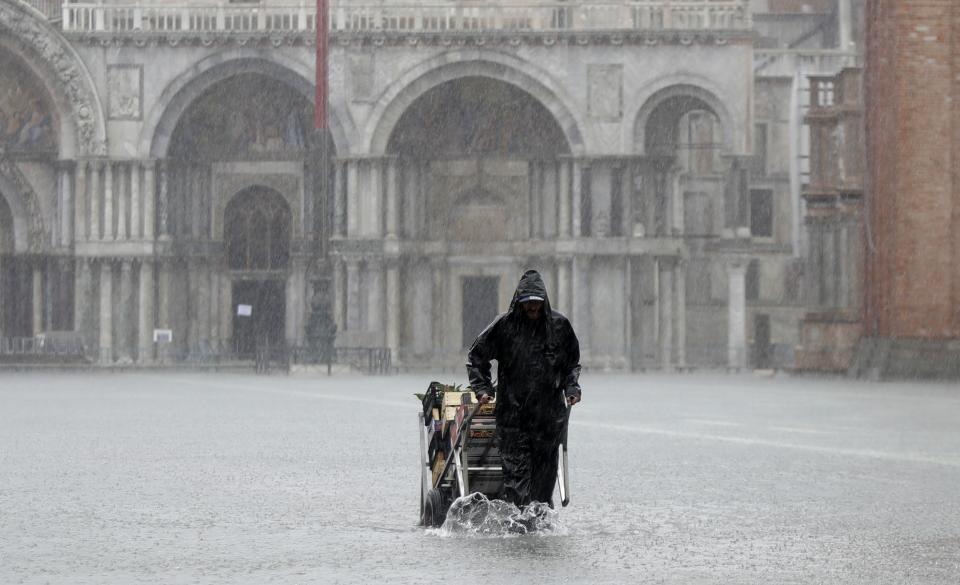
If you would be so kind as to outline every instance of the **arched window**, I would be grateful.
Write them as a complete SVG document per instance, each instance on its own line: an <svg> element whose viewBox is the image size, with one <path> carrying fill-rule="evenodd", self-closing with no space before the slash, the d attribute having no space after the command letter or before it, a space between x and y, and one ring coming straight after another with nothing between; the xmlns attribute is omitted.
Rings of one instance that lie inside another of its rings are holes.
<svg viewBox="0 0 960 585"><path fill-rule="evenodd" d="M227 207L225 214L225 236L229 267L233 270L275 270L286 269L289 261L291 214L286 201L275 191L262 187L252 187L235 196Z"/></svg>

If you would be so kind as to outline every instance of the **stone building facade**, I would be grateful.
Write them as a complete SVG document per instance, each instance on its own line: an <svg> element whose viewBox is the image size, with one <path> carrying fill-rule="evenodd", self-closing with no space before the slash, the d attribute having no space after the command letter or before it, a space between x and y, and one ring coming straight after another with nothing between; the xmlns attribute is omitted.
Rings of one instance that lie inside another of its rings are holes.
<svg viewBox="0 0 960 585"><path fill-rule="evenodd" d="M24 337L63 329L81 332L104 364L184 359L211 353L250 354L258 344L301 346L312 300L330 297L341 347L388 347L401 367L456 367L471 336L506 306L522 268L537 267L544 273L556 307L570 316L579 333L586 367L628 369L789 364L806 307L801 288L805 235L801 196L809 139L802 127L809 73L832 73L856 57L852 0L801 10L772 3L754 15L749 1L715 0L693 6L583 2L516 7L508 0L491 7L386 2L376 8L336 3L331 12L329 133L313 131L315 33L313 8L266 1L253 6L195 2L187 9L164 2L65 4L45 15L48 3L2 0L0 9L0 88L17 88L0 97L5 126L0 161L0 337ZM173 330L173 345L158 352L152 336L156 329Z"/></svg>

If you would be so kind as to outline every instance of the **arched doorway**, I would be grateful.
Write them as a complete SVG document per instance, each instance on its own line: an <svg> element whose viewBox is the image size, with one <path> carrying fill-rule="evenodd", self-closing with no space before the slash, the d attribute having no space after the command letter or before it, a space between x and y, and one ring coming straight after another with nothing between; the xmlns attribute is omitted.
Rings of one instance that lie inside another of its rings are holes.
<svg viewBox="0 0 960 585"><path fill-rule="evenodd" d="M0 192L0 335L10 337L27 337L52 329L69 329L72 322L72 262L47 255L47 233L39 202L30 182L23 175L25 167L29 167L31 175L55 182L58 170L56 164L60 142L60 117L55 101L30 63L14 53L0 47L0 115L0 180L7 192Z"/></svg>
<svg viewBox="0 0 960 585"><path fill-rule="evenodd" d="M571 145L556 118L544 104L516 85L490 77L468 76L441 83L411 101L392 130L385 151L399 160L402 196L400 235L413 240L443 242L418 255L404 266L410 286L404 290L402 344L413 359L433 359L447 352L456 353L504 308L501 304L516 281L516 262L505 254L493 254L492 249L506 249L521 240L556 238L561 230L562 177L567 177ZM542 262L550 272L552 259Z"/></svg>
<svg viewBox="0 0 960 585"><path fill-rule="evenodd" d="M285 284L290 266L291 216L289 205L277 191L261 186L254 186L241 191L228 203L224 217L224 235L228 266L232 279L233 348L240 357L251 357L257 349L282 347L284 342L285 304Z"/></svg>
<svg viewBox="0 0 960 585"><path fill-rule="evenodd" d="M176 307L181 296L187 309L179 316L170 311L175 338L185 339L188 351L209 345L250 358L257 343L267 343L276 348L302 341L308 293L306 271L326 254L325 240L333 216L328 195L332 190L332 163L334 156L330 134L315 131L312 125L313 105L300 89L264 73L244 72L219 80L208 87L183 112L171 131L165 166L168 206L165 225L159 227L172 237L176 259L171 307ZM237 315L237 304L258 308L249 318Z"/></svg>

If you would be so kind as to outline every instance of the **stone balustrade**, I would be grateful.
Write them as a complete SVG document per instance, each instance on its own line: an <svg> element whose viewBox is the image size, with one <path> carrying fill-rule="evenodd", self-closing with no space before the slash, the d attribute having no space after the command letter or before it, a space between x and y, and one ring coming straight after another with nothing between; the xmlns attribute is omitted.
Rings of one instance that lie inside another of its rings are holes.
<svg viewBox="0 0 960 585"><path fill-rule="evenodd" d="M520 32L710 30L749 30L752 25L748 0L647 0L598 2L581 0L559 3L482 3L476 2L388 4L341 1L330 6L330 27L333 32L352 33L461 33L503 31ZM284 5L262 4L162 4L146 1L134 4L72 3L62 5L62 26L64 31L78 33L304 33L315 30L316 8L313 2Z"/></svg>

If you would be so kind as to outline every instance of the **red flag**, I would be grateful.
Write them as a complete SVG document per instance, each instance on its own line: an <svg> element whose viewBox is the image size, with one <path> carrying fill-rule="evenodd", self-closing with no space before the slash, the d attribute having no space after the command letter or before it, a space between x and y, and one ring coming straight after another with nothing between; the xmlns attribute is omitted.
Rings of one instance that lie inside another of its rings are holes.
<svg viewBox="0 0 960 585"><path fill-rule="evenodd" d="M316 43L317 47L316 64L316 91L315 124L317 129L327 129L328 89L328 35L329 31L328 16L328 0L317 0L316 31Z"/></svg>

